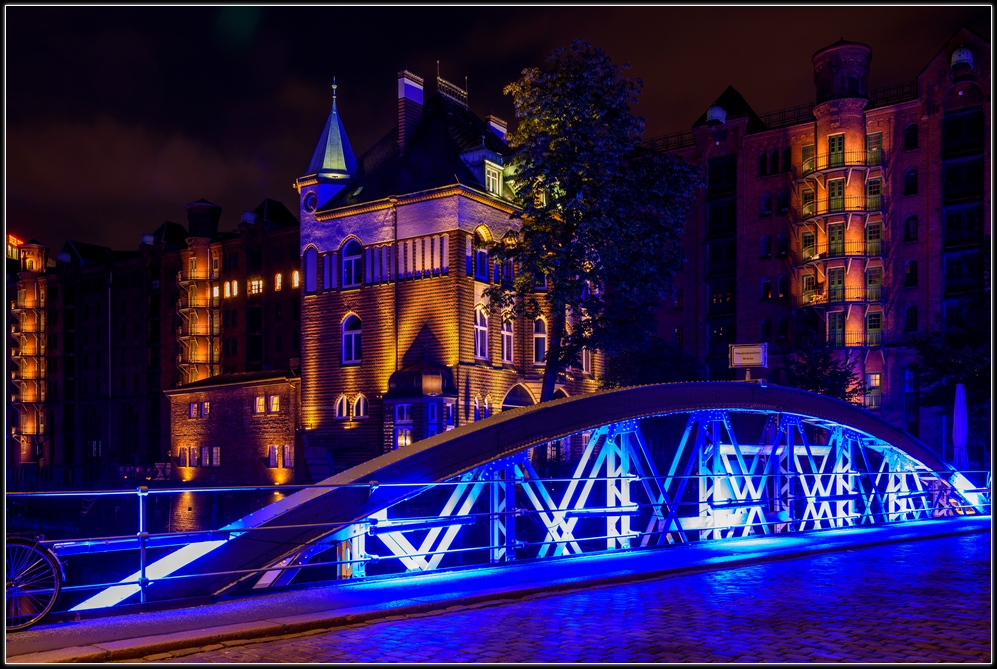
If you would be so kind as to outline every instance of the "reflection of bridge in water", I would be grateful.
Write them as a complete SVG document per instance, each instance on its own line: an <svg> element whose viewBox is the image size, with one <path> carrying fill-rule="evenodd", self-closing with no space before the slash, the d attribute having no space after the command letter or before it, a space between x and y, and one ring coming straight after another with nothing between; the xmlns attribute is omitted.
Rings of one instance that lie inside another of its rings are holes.
<svg viewBox="0 0 997 669"><path fill-rule="evenodd" d="M504 412L382 456L283 498L147 565L144 599L154 601L271 587L336 578L362 578L613 550L666 549L668 545L760 534L777 534L917 520L956 514L989 514L989 495L908 434L868 412L838 401L800 391L745 383L706 382L637 387L582 396ZM553 477L540 477L531 454L533 447L572 437L578 446L574 457ZM139 595L139 573L77 605L76 610L113 606ZM646 437L644 433L667 434L671 426L676 438Z"/></svg>

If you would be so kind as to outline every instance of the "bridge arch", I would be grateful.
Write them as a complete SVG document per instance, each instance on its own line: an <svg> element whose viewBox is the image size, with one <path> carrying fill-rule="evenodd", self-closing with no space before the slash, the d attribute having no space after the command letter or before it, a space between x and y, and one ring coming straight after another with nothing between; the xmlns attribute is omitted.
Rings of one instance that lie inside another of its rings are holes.
<svg viewBox="0 0 997 669"><path fill-rule="evenodd" d="M663 546L671 543L927 518L943 503L967 513L983 513L986 502L970 482L918 440L875 415L838 400L791 389L747 383L699 382L634 387L554 400L538 405L516 407L383 455L291 495L221 529L228 536L202 552L187 546L189 559L176 558L172 574L209 574L180 581L153 583L148 590L152 599L222 593L238 585L287 582L291 568L339 547L356 559L354 575L376 561L366 549L375 542L409 572L438 568L460 529L487 517L486 564L512 559L529 547L527 558L610 549ZM587 435L585 449L569 482L541 482L527 455L532 446L578 434ZM683 437L664 461L655 460L640 431L641 419L687 414ZM420 518L421 526L395 516L395 510L419 494L443 489L433 485L450 486L437 519ZM524 510L540 519L543 537L524 542L516 517ZM734 427L742 415L756 418L762 434L746 439ZM217 575L223 571L256 569L254 575ZM603 535L581 536L582 529L595 527ZM317 519L333 525L316 528Z"/></svg>

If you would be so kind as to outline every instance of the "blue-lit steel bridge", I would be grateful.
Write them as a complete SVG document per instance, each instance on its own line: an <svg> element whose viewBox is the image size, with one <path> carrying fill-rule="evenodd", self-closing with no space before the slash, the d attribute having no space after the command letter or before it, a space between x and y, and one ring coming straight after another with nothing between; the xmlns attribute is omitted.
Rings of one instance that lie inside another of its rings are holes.
<svg viewBox="0 0 997 669"><path fill-rule="evenodd" d="M864 410L836 400L791 389L747 383L702 382L644 386L563 399L504 412L382 456L285 497L217 530L183 535L140 535L121 546L149 551L173 545L163 557L141 561L142 569L74 606L76 610L270 588L314 580L351 579L508 563L512 561L621 550L661 550L660 560L668 562L668 545L760 534L772 535L990 512L990 491L949 466L917 439ZM569 438L576 444L574 457L541 477L534 449ZM111 541L50 542L61 556L112 548ZM644 437L653 422L657 435L671 431L672 437Z"/></svg>

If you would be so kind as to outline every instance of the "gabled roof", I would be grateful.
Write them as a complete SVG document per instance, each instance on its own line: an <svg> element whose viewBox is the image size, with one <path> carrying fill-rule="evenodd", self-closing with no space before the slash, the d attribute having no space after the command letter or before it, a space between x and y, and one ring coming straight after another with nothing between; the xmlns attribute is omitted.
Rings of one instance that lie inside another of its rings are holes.
<svg viewBox="0 0 997 669"><path fill-rule="evenodd" d="M169 247L180 247L185 245L185 241L188 236L188 232L184 226L167 220L152 233L153 238L153 243L164 243Z"/></svg>
<svg viewBox="0 0 997 669"><path fill-rule="evenodd" d="M354 179L328 203L324 204L323 209L335 208L452 185L463 184L484 192L485 186L461 159L461 153L481 147L502 157L510 156L511 151L483 120L463 105L437 93L428 99L423 109L423 116L410 135L404 154L399 151L397 127L388 133L370 149L360 157Z"/></svg>
<svg viewBox="0 0 997 669"><path fill-rule="evenodd" d="M229 373L217 375L181 386L177 388L164 391L167 395L178 394L188 391L220 386L239 385L280 381L290 380L299 378L297 374L290 370L262 370L264 371L241 372Z"/></svg>
<svg viewBox="0 0 997 669"><path fill-rule="evenodd" d="M110 262L112 258L112 251L110 248L73 240L67 240L63 249L80 262L81 266Z"/></svg>
<svg viewBox="0 0 997 669"><path fill-rule="evenodd" d="M297 227L299 224L298 220L287 208L282 202L269 198L265 198L252 212L257 216L257 221L263 221L268 229L292 227Z"/></svg>
<svg viewBox="0 0 997 669"><path fill-rule="evenodd" d="M766 129L765 125L738 91L729 85L725 91L719 96L713 104L722 107L727 115L727 119L743 117L748 117L747 133L759 132ZM706 124L706 111L697 119L693 126L697 127Z"/></svg>
<svg viewBox="0 0 997 669"><path fill-rule="evenodd" d="M344 178L356 173L356 159L343 126L342 120L337 111L336 102L335 85L334 83L332 107L321 136L308 168L306 174L330 178Z"/></svg>

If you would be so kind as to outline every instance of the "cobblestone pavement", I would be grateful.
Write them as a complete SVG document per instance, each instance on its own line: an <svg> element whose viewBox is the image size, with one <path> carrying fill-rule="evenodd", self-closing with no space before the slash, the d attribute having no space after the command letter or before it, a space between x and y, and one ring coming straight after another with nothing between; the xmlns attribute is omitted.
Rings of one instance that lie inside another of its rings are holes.
<svg viewBox="0 0 997 669"><path fill-rule="evenodd" d="M825 662L929 662L948 661L990 663L991 657L991 595L990 532L851 550L708 572L675 575L632 584L604 586L452 608L440 612L388 618L356 625L274 638L230 642L147 657L137 662Z"/></svg>

